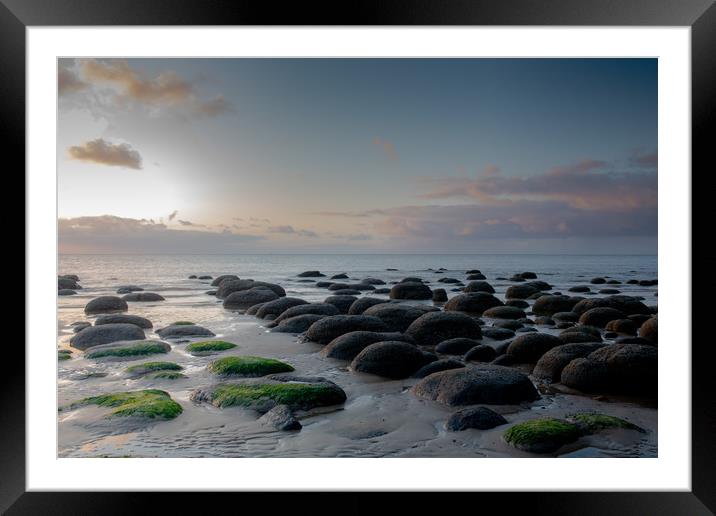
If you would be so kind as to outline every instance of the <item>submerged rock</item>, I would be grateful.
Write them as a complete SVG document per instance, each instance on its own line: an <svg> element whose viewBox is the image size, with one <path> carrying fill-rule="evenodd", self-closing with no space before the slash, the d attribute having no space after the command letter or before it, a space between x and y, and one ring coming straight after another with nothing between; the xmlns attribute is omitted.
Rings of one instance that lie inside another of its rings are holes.
<svg viewBox="0 0 716 516"><path fill-rule="evenodd" d="M163 301L166 299L159 294L151 292L133 292L122 296L123 301L142 302L152 302Z"/></svg>
<svg viewBox="0 0 716 516"><path fill-rule="evenodd" d="M81 350L100 345L120 341L141 340L145 338L145 333L141 328L132 324L114 323L97 326L86 327L76 334L70 340L71 346Z"/></svg>

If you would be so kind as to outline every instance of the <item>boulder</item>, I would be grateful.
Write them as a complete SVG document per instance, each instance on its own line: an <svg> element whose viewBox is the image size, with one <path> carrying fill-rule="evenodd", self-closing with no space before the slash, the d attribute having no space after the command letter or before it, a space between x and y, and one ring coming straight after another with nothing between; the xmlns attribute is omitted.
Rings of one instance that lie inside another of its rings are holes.
<svg viewBox="0 0 716 516"><path fill-rule="evenodd" d="M256 315L261 307L262 307L268 302L261 302L263 303L258 303L249 307L244 314L249 315Z"/></svg>
<svg viewBox="0 0 716 516"><path fill-rule="evenodd" d="M328 316L313 314L304 314L286 318L281 320L281 322L272 327L271 331L278 333L302 333L308 330L312 324Z"/></svg>
<svg viewBox="0 0 716 516"><path fill-rule="evenodd" d="M353 331L339 336L334 339L320 351L322 356L342 360L352 360L364 349L368 346L377 342L386 341L402 341L414 345L415 341L410 337L401 333L392 332Z"/></svg>
<svg viewBox="0 0 716 516"><path fill-rule="evenodd" d="M348 315L361 315L367 309L373 306L386 303L384 299L379 299L371 297L362 297L353 302L350 307L348 311Z"/></svg>
<svg viewBox="0 0 716 516"><path fill-rule="evenodd" d="M332 275L330 279L348 279L349 277L347 274L343 273Z"/></svg>
<svg viewBox="0 0 716 516"><path fill-rule="evenodd" d="M415 378L424 378L427 376L436 372L466 367L463 363L458 360L452 359L441 359L428 363L416 371L412 376Z"/></svg>
<svg viewBox="0 0 716 516"><path fill-rule="evenodd" d="M301 298L286 297L282 297L271 301L267 301L260 307L256 313L256 317L263 319L269 315L273 315L277 317L290 308L301 305L305 305L309 303Z"/></svg>
<svg viewBox="0 0 716 516"><path fill-rule="evenodd" d="M506 328L492 327L482 327L481 330L483 338L489 338L498 341L502 341L515 337L515 331Z"/></svg>
<svg viewBox="0 0 716 516"><path fill-rule="evenodd" d="M543 295L534 301L536 302L532 306L532 311L535 315L550 316L559 312L570 312L576 304L584 298L552 295Z"/></svg>
<svg viewBox="0 0 716 516"><path fill-rule="evenodd" d="M107 313L124 312L128 310L128 306L125 300L115 296L102 296L91 300L85 307L84 311L87 315Z"/></svg>
<svg viewBox="0 0 716 516"><path fill-rule="evenodd" d="M643 323L639 329L639 336L655 344L659 343L658 342L658 317L654 317L647 320Z"/></svg>
<svg viewBox="0 0 716 516"><path fill-rule="evenodd" d="M199 325L170 325L162 329L156 330L157 335L163 338L172 339L215 336L215 334L209 330Z"/></svg>
<svg viewBox="0 0 716 516"><path fill-rule="evenodd" d="M536 363L546 352L555 347L564 344L558 337L544 333L527 333L518 336L512 341L507 349L506 353L512 357L518 362L523 363Z"/></svg>
<svg viewBox="0 0 716 516"><path fill-rule="evenodd" d="M472 348L465 353L464 358L465 362L492 362L498 355L496 350L490 346L485 344L481 344Z"/></svg>
<svg viewBox="0 0 716 516"><path fill-rule="evenodd" d="M363 314L377 317L383 321L391 332L405 332L410 325L417 319L426 313L429 307L420 307L406 304L396 303L384 303L372 306L365 310Z"/></svg>
<svg viewBox="0 0 716 516"><path fill-rule="evenodd" d="M248 290L243 290L234 292L224 299L223 306L224 308L230 310L244 310L258 303L266 303L278 299L279 297L276 293L264 287L255 287Z"/></svg>
<svg viewBox="0 0 716 516"><path fill-rule="evenodd" d="M121 341L141 340L145 338L145 333L140 327L130 324L115 323L96 326L87 327L76 334L70 339L71 346L81 350L87 349L91 347Z"/></svg>
<svg viewBox="0 0 716 516"><path fill-rule="evenodd" d="M574 286L569 288L568 290L569 292L582 293L586 293L591 291L590 287L583 285L577 285L579 286Z"/></svg>
<svg viewBox="0 0 716 516"><path fill-rule="evenodd" d="M472 281L466 285L463 289L464 293L480 292L484 292L490 294L494 294L495 292L494 288L486 281Z"/></svg>
<svg viewBox="0 0 716 516"><path fill-rule="evenodd" d="M539 292L539 289L530 284L527 283L519 285L513 285L507 288L505 295L506 299L525 299L534 294Z"/></svg>
<svg viewBox="0 0 716 516"><path fill-rule="evenodd" d="M388 330L387 325L380 319L376 317L365 315L337 315L326 317L312 324L306 332L306 338L311 341L321 344L327 344L337 337L353 331L363 331L384 332Z"/></svg>
<svg viewBox="0 0 716 516"><path fill-rule="evenodd" d="M449 431L461 431L471 429L487 430L507 423L507 420L501 415L486 407L470 407L459 411L450 416L446 423L446 429Z"/></svg>
<svg viewBox="0 0 716 516"><path fill-rule="evenodd" d="M326 276L319 271L315 270L313 271L305 271L301 273L297 274L297 277L303 278L324 277Z"/></svg>
<svg viewBox="0 0 716 516"><path fill-rule="evenodd" d="M221 275L216 278L212 281L211 286L213 286L217 287L221 285L223 281L228 280L237 280L241 279L238 276L229 274L230 275Z"/></svg>
<svg viewBox="0 0 716 516"><path fill-rule="evenodd" d="M450 299L445 305L445 311L462 312L480 315L486 310L494 307L504 305L501 301L491 294L484 292L474 292L472 293L460 294Z"/></svg>
<svg viewBox="0 0 716 516"><path fill-rule="evenodd" d="M251 279L238 279L236 280L228 279L223 281L217 290L216 297L220 299L225 299L230 295L235 292L243 291L258 287L265 287L274 292L279 297L284 297L286 294L285 290L279 285L260 281L255 281Z"/></svg>
<svg viewBox="0 0 716 516"><path fill-rule="evenodd" d="M134 292L140 292L145 290L143 288L136 285L122 285L117 288L116 293L119 294L126 294Z"/></svg>
<svg viewBox="0 0 716 516"><path fill-rule="evenodd" d="M562 322L577 323L579 319L579 315L574 312L558 312L554 314L553 313L552 318L558 323Z"/></svg>
<svg viewBox="0 0 716 516"><path fill-rule="evenodd" d="M606 283L606 279L601 277L597 277L590 280L591 285L592 284L604 284Z"/></svg>
<svg viewBox="0 0 716 516"><path fill-rule="evenodd" d="M389 295L391 299L416 300L424 300L432 298L432 292L430 288L421 282L401 282L392 287Z"/></svg>
<svg viewBox="0 0 716 516"><path fill-rule="evenodd" d="M305 304L301 304L290 307L283 312L276 318L274 322L279 323L285 319L291 318L296 316L309 314L329 316L330 315L338 315L340 312L336 306L332 304L322 303L309 303Z"/></svg>
<svg viewBox="0 0 716 516"><path fill-rule="evenodd" d="M426 377L416 384L413 391L417 397L436 401L449 406L460 406L480 404L518 404L525 401L533 401L539 397L535 387L526 375L513 369L489 364L482 364L463 368L437 372Z"/></svg>
<svg viewBox="0 0 716 516"><path fill-rule="evenodd" d="M289 431L300 430L302 427L301 423L296 419L288 406L284 405L276 405L262 416L259 418L258 422L263 425L268 426L276 430L283 431Z"/></svg>
<svg viewBox="0 0 716 516"><path fill-rule="evenodd" d="M339 289L334 291L334 295L341 296L356 296L361 295L361 291L354 289L346 288L344 289Z"/></svg>
<svg viewBox="0 0 716 516"><path fill-rule="evenodd" d="M608 307L595 307L597 308L592 308L584 312L580 315L579 322L580 324L603 328L611 321L625 318L625 314L617 309Z"/></svg>
<svg viewBox="0 0 716 516"><path fill-rule="evenodd" d="M530 420L514 425L505 432L503 436L505 442L521 450L533 453L553 453L563 446L577 440L581 435L580 427L572 423L558 419L546 417Z"/></svg>
<svg viewBox="0 0 716 516"><path fill-rule="evenodd" d="M75 295L78 293L74 290L68 289L59 289L58 292L58 296L68 296Z"/></svg>
<svg viewBox="0 0 716 516"><path fill-rule="evenodd" d="M412 344L400 341L383 341L368 345L354 358L350 366L353 371L373 374L384 377L394 379L406 378L434 359L431 355L425 353Z"/></svg>
<svg viewBox="0 0 716 516"><path fill-rule="evenodd" d="M629 319L618 319L607 322L605 329L608 331L613 332L620 334L632 335L636 335L638 326L633 320Z"/></svg>
<svg viewBox="0 0 716 516"><path fill-rule="evenodd" d="M469 274L466 279L469 281L477 281L486 280L486 277L481 273L472 273L474 274Z"/></svg>
<svg viewBox="0 0 716 516"><path fill-rule="evenodd" d="M601 343L592 342L590 343L578 343L564 344L553 348L546 352L538 361L532 373L534 377L544 380L551 383L560 381L562 371L572 360L585 357L605 345Z"/></svg>
<svg viewBox="0 0 716 516"><path fill-rule="evenodd" d="M58 279L58 290L65 290L63 289L72 290L78 290L83 288L75 280L66 276L59 276Z"/></svg>
<svg viewBox="0 0 716 516"><path fill-rule="evenodd" d="M109 314L99 316L95 321L95 326L120 323L123 324L132 324L144 329L149 329L154 326L150 320L140 316L124 314Z"/></svg>
<svg viewBox="0 0 716 516"><path fill-rule="evenodd" d="M627 315L638 314L650 314L649 308L639 300L632 296L618 295L580 300L571 310L580 315L593 308L602 307L612 308L620 311Z"/></svg>
<svg viewBox="0 0 716 516"><path fill-rule="evenodd" d="M348 314L349 310L352 305L358 298L352 295L334 295L326 298L323 303L333 305L338 309L341 314Z"/></svg>
<svg viewBox="0 0 716 516"><path fill-rule="evenodd" d="M438 303L443 303L447 301L448 299L447 292L443 289L439 288L441 289L437 289L433 290L432 294L432 298L433 302Z"/></svg>
<svg viewBox="0 0 716 516"><path fill-rule="evenodd" d="M386 283L384 280L376 278L366 278L361 281L361 283L365 284L374 285L385 285Z"/></svg>
<svg viewBox="0 0 716 516"><path fill-rule="evenodd" d="M522 309L512 306L497 306L489 309L482 313L484 317L487 317L501 319L510 319L514 320L519 319L526 317L525 313Z"/></svg>
<svg viewBox="0 0 716 516"><path fill-rule="evenodd" d="M506 329L510 330L514 332L523 327L523 323L518 320L510 320L504 319L502 320L498 320L492 323L494 328Z"/></svg>
<svg viewBox="0 0 716 516"><path fill-rule="evenodd" d="M151 292L133 292L122 296L123 301L138 302L152 302L163 301L166 299L159 294Z"/></svg>
<svg viewBox="0 0 716 516"><path fill-rule="evenodd" d="M413 337L418 344L432 346L449 339L461 337L477 339L481 339L481 331L478 322L473 318L467 315L457 312L431 312L423 314L410 324L405 333Z"/></svg>
<svg viewBox="0 0 716 516"><path fill-rule="evenodd" d="M443 354L458 355L463 355L469 350L481 344L478 340L471 339L469 338L459 337L441 341L435 348L435 352Z"/></svg>

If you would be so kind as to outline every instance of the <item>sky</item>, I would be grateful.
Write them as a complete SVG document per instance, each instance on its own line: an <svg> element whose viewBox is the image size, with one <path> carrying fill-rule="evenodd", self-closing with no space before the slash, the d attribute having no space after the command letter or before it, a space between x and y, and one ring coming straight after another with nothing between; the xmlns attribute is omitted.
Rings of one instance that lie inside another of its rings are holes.
<svg viewBox="0 0 716 516"><path fill-rule="evenodd" d="M656 254L657 244L657 59L263 59L61 59L58 63L58 225L60 253L144 254L295 252L308 253L441 253Z"/></svg>

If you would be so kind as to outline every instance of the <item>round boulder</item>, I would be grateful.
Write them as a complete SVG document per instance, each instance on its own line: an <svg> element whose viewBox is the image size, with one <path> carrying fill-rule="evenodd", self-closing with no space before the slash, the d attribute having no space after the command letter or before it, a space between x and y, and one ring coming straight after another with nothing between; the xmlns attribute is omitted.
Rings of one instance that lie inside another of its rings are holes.
<svg viewBox="0 0 716 516"><path fill-rule="evenodd" d="M133 302L152 302L163 301L166 299L159 294L151 292L133 292L122 296L122 300Z"/></svg>
<svg viewBox="0 0 716 516"><path fill-rule="evenodd" d="M611 321L625 318L625 314L617 309L608 307L595 307L584 312L580 315L579 322L580 324L603 328Z"/></svg>
<svg viewBox="0 0 716 516"><path fill-rule="evenodd" d="M446 429L450 431L463 431L471 428L482 430L487 430L507 423L507 420L501 415L486 407L471 407L459 411L450 416L446 423Z"/></svg>
<svg viewBox="0 0 716 516"><path fill-rule="evenodd" d="M636 335L637 331L637 324L633 320L629 319L617 319L607 322L605 329L608 331L614 332L619 334L632 335Z"/></svg>
<svg viewBox="0 0 716 516"><path fill-rule="evenodd" d="M426 300L432 298L432 292L430 288L421 282L402 282L395 285L391 288L389 296L391 299L414 300Z"/></svg>
<svg viewBox="0 0 716 516"><path fill-rule="evenodd" d="M362 297L353 302L350 307L348 311L348 315L360 315L364 313L364 311L373 306L386 303L384 299L379 299L371 297Z"/></svg>
<svg viewBox="0 0 716 516"><path fill-rule="evenodd" d="M658 320L656 316L647 320L643 323L639 329L639 336L650 341L655 344L658 343Z"/></svg>
<svg viewBox="0 0 716 516"><path fill-rule="evenodd" d="M275 323L279 323L285 319L291 318L296 316L309 314L329 316L332 315L337 315L340 313L337 307L331 304L323 303L310 303L306 304L301 304L288 308L275 319Z"/></svg>
<svg viewBox="0 0 716 516"><path fill-rule="evenodd" d="M457 338L449 339L439 343L435 348L435 352L443 354L456 355L462 355L476 346L480 345L480 341L468 338L461 337Z"/></svg>
<svg viewBox="0 0 716 516"><path fill-rule="evenodd" d="M363 331L384 332L388 330L387 326L383 321L376 317L365 315L337 315L326 317L312 324L306 332L306 338L311 341L321 344L327 344L337 337L353 331Z"/></svg>
<svg viewBox="0 0 716 516"><path fill-rule="evenodd" d="M301 305L309 304L308 302L302 299L290 297L282 297L271 301L267 301L260 307L256 313L256 317L263 319L270 315L273 315L277 317L290 308Z"/></svg>
<svg viewBox="0 0 716 516"><path fill-rule="evenodd" d="M86 327L71 338L70 343L74 348L84 350L94 346L121 341L141 340L145 338L145 333L141 328L133 324L126 324L116 323L97 326Z"/></svg>
<svg viewBox="0 0 716 516"><path fill-rule="evenodd" d="M454 338L462 337L476 339L481 339L481 331L480 326L475 319L467 315L457 312L444 312L443 311L426 313L417 318L405 331L408 335L412 336L418 344L433 346L443 341Z"/></svg>
<svg viewBox="0 0 716 516"><path fill-rule="evenodd" d="M426 313L428 307L421 307L397 303L385 303L372 306L365 310L363 314L377 317L383 321L391 332L403 332L417 319Z"/></svg>
<svg viewBox="0 0 716 516"><path fill-rule="evenodd" d="M466 365L456 359L441 359L429 363L416 371L412 376L415 378L424 378L427 376L436 372L448 370L462 368Z"/></svg>
<svg viewBox="0 0 716 516"><path fill-rule="evenodd" d="M525 313L522 309L512 306L499 306L488 309L484 312L483 316L492 318L503 319L508 319L513 320L520 319L526 317Z"/></svg>
<svg viewBox="0 0 716 516"><path fill-rule="evenodd" d="M536 377L551 383L560 381L562 371L572 360L585 357L605 345L601 343L592 342L590 343L574 343L557 346L546 352L538 361L532 373Z"/></svg>
<svg viewBox="0 0 716 516"><path fill-rule="evenodd" d="M353 360L350 367L353 371L373 374L384 377L394 379L406 378L435 358L431 355L424 353L414 345L399 341L384 341L371 344L361 351Z"/></svg>
<svg viewBox="0 0 716 516"><path fill-rule="evenodd" d="M124 314L109 314L99 316L95 321L95 326L120 323L121 324L132 324L144 329L149 329L154 326L150 320L140 316Z"/></svg>
<svg viewBox="0 0 716 516"><path fill-rule="evenodd" d="M172 339L215 336L215 334L209 330L199 325L178 325L171 325L156 331L157 335L163 338Z"/></svg>
<svg viewBox="0 0 716 516"><path fill-rule="evenodd" d="M464 360L467 362L490 362L494 360L498 355L496 350L490 346L485 344L481 344L472 348L465 353Z"/></svg>
<svg viewBox="0 0 716 516"><path fill-rule="evenodd" d="M334 295L326 298L323 303L333 305L338 309L341 314L348 314L349 310L352 305L358 298L353 295Z"/></svg>
<svg viewBox="0 0 716 516"><path fill-rule="evenodd" d="M234 292L224 299L223 307L228 310L245 310L259 303L266 303L278 299L279 297L276 293L264 287L255 287L248 290L243 290Z"/></svg>
<svg viewBox="0 0 716 516"><path fill-rule="evenodd" d="M515 359L515 361L522 363L536 363L546 352L555 347L564 344L558 337L544 333L532 333L526 333L519 336L514 339L507 348L506 353Z"/></svg>
<svg viewBox="0 0 716 516"><path fill-rule="evenodd" d="M125 300L115 296L102 296L91 300L85 307L84 311L86 315L109 313L124 312L128 310L128 306Z"/></svg>
<svg viewBox="0 0 716 516"><path fill-rule="evenodd" d="M479 292L484 292L490 294L494 294L495 292L494 288L486 281L472 281L466 285L463 289L464 293Z"/></svg>
<svg viewBox="0 0 716 516"><path fill-rule="evenodd" d="M484 292L472 292L474 293L460 294L450 299L445 305L445 311L463 312L478 315L491 308L504 305L501 301L491 294Z"/></svg>
<svg viewBox="0 0 716 516"><path fill-rule="evenodd" d="M364 349L368 346L377 342L386 341L401 341L414 345L415 341L410 337L401 333L393 332L354 331L341 335L334 339L325 347L321 350L321 354L326 357L342 360L352 360Z"/></svg>
<svg viewBox="0 0 716 516"><path fill-rule="evenodd" d="M583 298L565 296L551 295L543 295L536 299L532 307L532 312L536 315L547 316L551 316L556 313L561 312L570 312L577 303Z"/></svg>
<svg viewBox="0 0 716 516"><path fill-rule="evenodd" d="M212 281L211 286L220 286L223 281L228 280L238 280L239 278L238 276L229 274L230 275L221 275L216 278Z"/></svg>

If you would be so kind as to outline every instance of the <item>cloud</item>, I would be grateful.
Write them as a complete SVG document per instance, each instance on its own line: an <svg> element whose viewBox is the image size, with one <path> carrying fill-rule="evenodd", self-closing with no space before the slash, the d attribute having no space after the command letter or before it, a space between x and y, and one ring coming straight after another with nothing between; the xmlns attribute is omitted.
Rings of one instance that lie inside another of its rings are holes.
<svg viewBox="0 0 716 516"><path fill-rule="evenodd" d="M629 159L629 163L635 166L649 168L656 168L658 165L658 151L650 152L643 152L642 150L638 150L633 152Z"/></svg>
<svg viewBox="0 0 716 516"><path fill-rule="evenodd" d="M379 138L375 137L372 142L375 145L381 148L384 153L390 160L394 161L398 161L398 156L393 143Z"/></svg>
<svg viewBox="0 0 716 516"><path fill-rule="evenodd" d="M266 229L271 233L288 234L292 234L304 237L315 238L319 236L316 232L310 230L300 229L296 229L289 225L283 225L279 226L272 226Z"/></svg>
<svg viewBox="0 0 716 516"><path fill-rule="evenodd" d="M88 84L81 80L74 71L61 64L58 68L58 93L60 96L65 95L86 89Z"/></svg>
<svg viewBox="0 0 716 516"><path fill-rule="evenodd" d="M113 144L101 138L76 146L72 146L67 150L71 159L99 164L137 169L142 169L142 159L139 153L128 144L124 143L120 144Z"/></svg>
<svg viewBox="0 0 716 516"><path fill-rule="evenodd" d="M178 210L174 210L168 217L168 220L171 221L175 218L178 213Z"/></svg>
<svg viewBox="0 0 716 516"><path fill-rule="evenodd" d="M62 66L58 73L58 87L60 95L80 89L92 88L93 97L85 99L91 108L126 106L132 103L150 108L155 112L166 109L181 109L193 116L214 117L234 110L230 102L220 95L207 100L200 99L194 85L170 70L151 76L132 68L126 60L120 59L78 59L72 71L69 66Z"/></svg>
<svg viewBox="0 0 716 516"><path fill-rule="evenodd" d="M58 233L60 253L118 253L141 254L164 253L194 253L198 251L209 254L235 252L250 248L257 242L261 240L261 236L237 234L225 231L220 232L172 229L163 224L159 224L147 219L133 219L108 215L72 218L59 218L58 223Z"/></svg>
<svg viewBox="0 0 716 516"><path fill-rule="evenodd" d="M574 208L589 210L600 210L622 212L645 206L657 206L657 175L651 171L615 171L610 163L599 160L584 160L578 162L550 169L544 173L530 176L504 176L497 170L487 174L481 174L474 178L467 177L432 179L426 181L430 187L430 191L420 197L427 199L472 199L484 204L498 205L507 204L515 200L558 201Z"/></svg>

